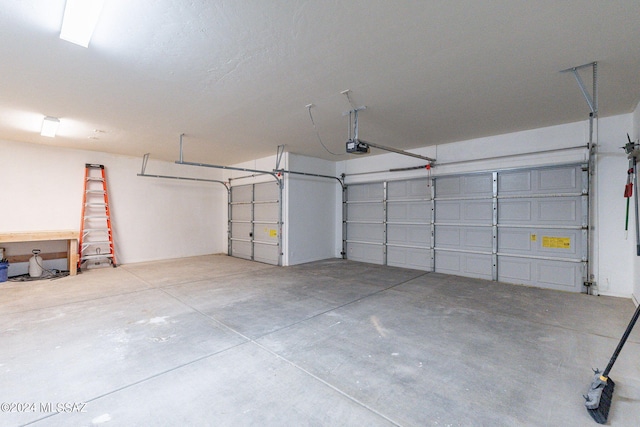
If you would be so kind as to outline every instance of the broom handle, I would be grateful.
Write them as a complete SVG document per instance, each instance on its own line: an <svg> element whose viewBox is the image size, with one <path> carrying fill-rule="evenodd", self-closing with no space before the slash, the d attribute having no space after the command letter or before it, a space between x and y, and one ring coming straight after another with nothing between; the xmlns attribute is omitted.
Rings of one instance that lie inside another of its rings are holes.
<svg viewBox="0 0 640 427"><path fill-rule="evenodd" d="M630 334L636 322L640 316L640 303L635 311L635 312L620 341L609 362L605 370L603 371L602 376L608 378L608 375L614 364L622 348Z"/></svg>

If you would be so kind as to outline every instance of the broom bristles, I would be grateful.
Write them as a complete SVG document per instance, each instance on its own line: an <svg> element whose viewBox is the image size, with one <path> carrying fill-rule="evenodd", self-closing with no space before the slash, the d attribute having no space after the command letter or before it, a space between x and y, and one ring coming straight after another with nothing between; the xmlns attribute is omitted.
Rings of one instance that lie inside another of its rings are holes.
<svg viewBox="0 0 640 427"><path fill-rule="evenodd" d="M587 411L596 422L600 424L605 424L607 421L608 415L611 405L615 384L611 378L607 378L607 381L601 391L598 402L593 402L590 405L588 400L587 403ZM596 404L597 403L597 407L593 408Z"/></svg>

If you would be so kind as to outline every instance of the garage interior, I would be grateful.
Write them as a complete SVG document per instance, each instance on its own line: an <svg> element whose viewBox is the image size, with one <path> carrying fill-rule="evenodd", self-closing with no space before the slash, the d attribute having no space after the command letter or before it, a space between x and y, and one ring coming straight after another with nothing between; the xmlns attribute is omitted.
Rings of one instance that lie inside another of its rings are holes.
<svg viewBox="0 0 640 427"><path fill-rule="evenodd" d="M592 425L584 398L596 368L605 368L640 299L636 158L640 156L640 4L636 2L413 2L355 1L345 4L296 0L242 3L103 0L87 46L69 38L61 27L74 0L30 0L6 4L0 14L4 58L0 107L0 178L4 184L0 211L1 425L506 425ZM635 426L640 418L640 327L635 327L610 373L616 384L607 425ZM55 136L43 136L44 124L56 124ZM108 238L90 240L96 228ZM105 184L104 193L89 186Z"/></svg>

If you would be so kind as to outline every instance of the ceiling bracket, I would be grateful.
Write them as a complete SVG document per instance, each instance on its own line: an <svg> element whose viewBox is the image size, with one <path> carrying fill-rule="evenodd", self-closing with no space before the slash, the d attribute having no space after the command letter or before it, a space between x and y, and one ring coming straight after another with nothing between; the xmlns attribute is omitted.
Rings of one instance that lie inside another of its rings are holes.
<svg viewBox="0 0 640 427"><path fill-rule="evenodd" d="M587 64L582 65L563 70L560 72L571 72L574 76L579 87L590 109L589 120L589 140L588 144L590 153L592 153L595 147L594 134L594 121L598 116L598 85L597 62L592 62ZM590 95L578 71L579 69L592 67L592 92Z"/></svg>
<svg viewBox="0 0 640 427"><path fill-rule="evenodd" d="M185 134L183 133L180 134L179 151L179 160L181 164L183 161L183 138Z"/></svg>
<svg viewBox="0 0 640 427"><path fill-rule="evenodd" d="M592 115L596 117L598 113L597 82L597 62L594 62L586 64L560 71L562 72L571 72L574 76L579 87L590 109ZM590 94L587 89L578 71L579 69L592 67L593 79L593 84L592 93Z"/></svg>
<svg viewBox="0 0 640 427"><path fill-rule="evenodd" d="M283 144L277 146L276 161L275 170L279 170L280 168L280 164L282 159L283 153L284 155L285 145Z"/></svg>

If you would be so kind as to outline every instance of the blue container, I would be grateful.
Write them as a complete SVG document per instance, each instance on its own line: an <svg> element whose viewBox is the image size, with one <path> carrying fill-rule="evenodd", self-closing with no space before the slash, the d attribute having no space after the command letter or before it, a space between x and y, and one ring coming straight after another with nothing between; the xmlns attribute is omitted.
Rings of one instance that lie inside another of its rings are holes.
<svg viewBox="0 0 640 427"><path fill-rule="evenodd" d="M8 278L8 269L9 263L7 262L4 262L0 263L0 282L6 282Z"/></svg>

